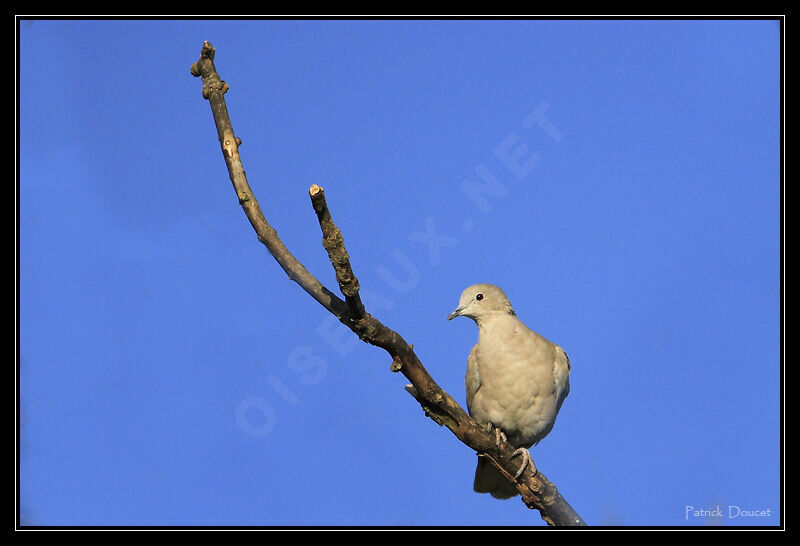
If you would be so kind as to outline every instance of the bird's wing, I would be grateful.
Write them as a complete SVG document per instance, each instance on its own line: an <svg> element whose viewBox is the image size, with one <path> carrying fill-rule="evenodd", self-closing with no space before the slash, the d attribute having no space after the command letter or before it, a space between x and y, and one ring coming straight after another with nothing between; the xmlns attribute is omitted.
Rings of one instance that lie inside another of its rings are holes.
<svg viewBox="0 0 800 546"><path fill-rule="evenodd" d="M465 379L466 387L466 397L468 409L471 415L472 410L472 406L475 395L479 389L481 384L476 353L477 345L472 348L469 354L467 370Z"/></svg>
<svg viewBox="0 0 800 546"><path fill-rule="evenodd" d="M554 378L556 399L556 411L560 410L561 405L568 394L570 389L569 380L569 376L571 369L569 358L563 349L559 346L555 344L555 357L553 374Z"/></svg>

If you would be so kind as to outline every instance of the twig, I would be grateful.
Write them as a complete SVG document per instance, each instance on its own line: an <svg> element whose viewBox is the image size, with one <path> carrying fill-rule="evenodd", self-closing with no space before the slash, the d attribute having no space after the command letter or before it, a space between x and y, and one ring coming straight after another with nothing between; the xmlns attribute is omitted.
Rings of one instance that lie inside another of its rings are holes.
<svg viewBox="0 0 800 546"><path fill-rule="evenodd" d="M505 444L498 448L493 432L474 421L449 394L439 387L421 363L413 349L398 333L385 326L366 311L359 295L359 283L353 272L341 232L333 222L321 187L314 185L308 191L323 234L323 244L333 265L341 292L345 297L344 302L321 284L289 251L267 221L247 181L238 149L241 142L234 134L224 98L228 85L220 79L213 62L215 51L210 43L204 42L199 60L192 65L191 74L202 77L204 98L209 100L230 178L244 212L258 237L291 279L367 343L383 348L392 358L392 371L400 371L411 383L406 388L419 403L428 417L451 430L458 439L492 463L516 486L528 508L537 509L548 524L562 526L585 525L582 519L561 496L554 485L540 471L533 475L529 467L516 481L513 477L519 463L511 459L515 447Z"/></svg>
<svg viewBox="0 0 800 546"><path fill-rule="evenodd" d="M332 220L327 204L323 188L315 184L308 191L323 234L322 243L335 270L336 278L351 314L351 319L357 320L364 317L365 309L359 294L359 283L352 270L348 254L345 248L343 236Z"/></svg>

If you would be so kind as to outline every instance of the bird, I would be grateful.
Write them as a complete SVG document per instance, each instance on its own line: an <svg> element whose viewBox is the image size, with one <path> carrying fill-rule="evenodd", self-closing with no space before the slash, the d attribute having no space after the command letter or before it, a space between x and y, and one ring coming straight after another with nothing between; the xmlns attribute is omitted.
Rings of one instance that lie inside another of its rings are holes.
<svg viewBox="0 0 800 546"><path fill-rule="evenodd" d="M490 431L494 427L497 446L507 441L516 448L512 457L521 457L521 466L514 477L515 481L529 464L535 476L536 470L528 449L543 439L552 429L560 409L569 392L570 361L565 351L559 346L530 329L517 317L509 299L500 287L490 284L476 284L466 288L462 293L457 308L448 316L448 320L461 316L471 318L477 325L479 333L478 343L469 352L465 379L467 408L471 417ZM493 498L508 499L518 495L516 487L485 458L479 456L473 486L474 492L491 494Z"/></svg>

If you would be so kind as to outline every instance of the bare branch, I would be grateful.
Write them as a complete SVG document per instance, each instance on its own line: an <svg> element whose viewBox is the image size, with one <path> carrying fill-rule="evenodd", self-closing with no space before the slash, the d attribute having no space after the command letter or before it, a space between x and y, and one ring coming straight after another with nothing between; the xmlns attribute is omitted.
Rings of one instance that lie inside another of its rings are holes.
<svg viewBox="0 0 800 546"><path fill-rule="evenodd" d="M323 245L335 270L336 278L351 314L351 319L359 319L364 316L365 310L359 294L359 283L352 270L348 253L345 248L343 237L340 230L333 222L327 204L323 188L315 184L308 191L323 234Z"/></svg>
<svg viewBox="0 0 800 546"><path fill-rule="evenodd" d="M213 61L215 51L212 45L207 41L203 44L200 59L190 67L193 75L202 77L203 85L202 91L203 97L209 100L223 154L232 183L240 204L258 237L290 278L297 283L310 295L329 311L341 319L347 315L347 307L344 302L324 287L289 251L266 219L248 183L239 152L241 140L235 137L224 97L229 87L219 76L214 66Z"/></svg>
<svg viewBox="0 0 800 546"><path fill-rule="evenodd" d="M529 465L517 480L513 478L519 463L511 458L515 447L505 444L497 447L493 431L480 425L469 416L454 399L439 386L428 373L409 344L398 334L370 315L365 309L359 295L359 283L353 272L341 232L334 224L327 206L323 189L315 185L308 191L323 233L323 244L333 265L341 292L346 297L344 302L324 286L292 255L267 221L248 183L238 150L241 142L234 134L224 98L228 85L220 79L213 62L215 51L209 42L204 42L199 60L192 65L190 73L203 79L203 97L209 100L229 175L240 204L257 235L289 277L355 333L365 342L384 349L392 358L392 371L400 371L411 383L406 388L422 407L426 415L442 426L446 426L460 440L499 469L517 488L525 504L530 508L539 510L542 517L548 524L562 526L585 525L582 519L561 496L554 485L540 471L533 475Z"/></svg>

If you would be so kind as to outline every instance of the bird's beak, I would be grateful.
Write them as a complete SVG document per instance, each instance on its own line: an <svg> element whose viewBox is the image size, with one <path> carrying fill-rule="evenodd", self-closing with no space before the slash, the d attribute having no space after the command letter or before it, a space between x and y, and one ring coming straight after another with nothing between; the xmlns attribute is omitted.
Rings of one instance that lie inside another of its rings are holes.
<svg viewBox="0 0 800 546"><path fill-rule="evenodd" d="M448 320L451 320L456 317L461 316L461 312L462 314L464 307L460 307L456 309L448 316Z"/></svg>

